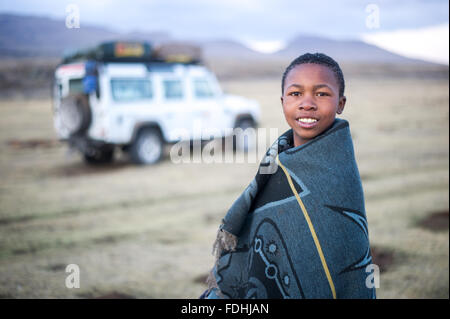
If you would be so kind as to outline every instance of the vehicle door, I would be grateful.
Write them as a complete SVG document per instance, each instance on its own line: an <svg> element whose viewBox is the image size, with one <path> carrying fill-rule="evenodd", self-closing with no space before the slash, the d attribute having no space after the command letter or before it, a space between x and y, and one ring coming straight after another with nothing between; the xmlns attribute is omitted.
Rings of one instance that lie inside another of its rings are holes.
<svg viewBox="0 0 450 319"><path fill-rule="evenodd" d="M194 104L197 111L196 117L202 124L203 132L202 130L203 136L218 137L223 135L223 129L231 125L229 121L225 111L222 106L221 101L222 93L218 84L214 79L206 75L199 75L190 77L190 89L192 104Z"/></svg>
<svg viewBox="0 0 450 319"><path fill-rule="evenodd" d="M194 138L195 124L196 115L198 112L197 108L191 102L188 98L187 91L187 82L185 77L170 75L161 78L161 87L162 91L161 102L161 106L165 111L166 126L169 132L168 133L172 140L177 139L188 140Z"/></svg>

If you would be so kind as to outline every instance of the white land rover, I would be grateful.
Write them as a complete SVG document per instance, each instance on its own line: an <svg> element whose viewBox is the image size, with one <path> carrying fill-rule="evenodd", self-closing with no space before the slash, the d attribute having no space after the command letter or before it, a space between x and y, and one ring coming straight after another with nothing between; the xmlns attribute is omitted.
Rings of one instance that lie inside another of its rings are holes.
<svg viewBox="0 0 450 319"><path fill-rule="evenodd" d="M128 152L133 162L140 164L152 164L161 160L165 143L222 138L235 134L232 129L241 128L256 127L260 116L260 109L257 102L246 98L224 94L214 74L191 56L171 50L163 54L145 43L108 42L90 50L79 52L65 59L55 72L54 93L54 125L59 138L67 142L81 152L88 163L103 163L112 161L115 149L119 147Z"/></svg>

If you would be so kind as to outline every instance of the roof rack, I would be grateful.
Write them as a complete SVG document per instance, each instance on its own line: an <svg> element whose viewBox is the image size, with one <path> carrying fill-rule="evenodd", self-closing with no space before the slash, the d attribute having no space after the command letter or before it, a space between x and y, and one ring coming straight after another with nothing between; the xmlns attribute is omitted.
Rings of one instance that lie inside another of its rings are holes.
<svg viewBox="0 0 450 319"><path fill-rule="evenodd" d="M95 47L73 52L64 56L62 63L63 64L86 60L92 60L100 62L141 62L146 63L153 62L172 63L195 64L201 63L201 49L197 46L191 44L179 42L168 42L155 47L146 42L116 41L102 43Z"/></svg>

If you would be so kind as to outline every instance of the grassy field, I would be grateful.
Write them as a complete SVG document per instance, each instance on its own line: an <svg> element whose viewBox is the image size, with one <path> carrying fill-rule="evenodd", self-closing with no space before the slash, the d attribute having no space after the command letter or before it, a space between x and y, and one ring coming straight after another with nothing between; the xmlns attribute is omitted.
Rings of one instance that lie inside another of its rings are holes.
<svg viewBox="0 0 450 319"><path fill-rule="evenodd" d="M204 279L213 263L211 249L220 220L234 200L252 179L258 164L172 164L168 158L154 167L136 167L121 153L114 164L100 167L87 167L78 154L68 153L66 147L58 142L53 131L50 100L16 100L0 100L0 298L85 298L108 297L161 298L197 298L205 288ZM349 120L365 193L371 243L383 263L380 286L377 292L379 298L449 298L449 233L448 228L449 192L449 111L448 80L403 78L364 78L355 76L347 79L347 106L342 117ZM286 128L279 101L279 79L254 81L227 81L222 84L227 92L257 99L262 107L262 127L277 127L282 133ZM79 289L66 289L65 284L67 264L79 264L81 281ZM442 212L438 226L430 229L421 226L425 218L436 212Z"/></svg>

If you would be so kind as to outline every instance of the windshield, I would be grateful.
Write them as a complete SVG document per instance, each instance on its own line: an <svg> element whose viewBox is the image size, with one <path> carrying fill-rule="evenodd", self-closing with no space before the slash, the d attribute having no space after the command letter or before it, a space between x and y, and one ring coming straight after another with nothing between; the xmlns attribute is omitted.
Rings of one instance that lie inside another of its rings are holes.
<svg viewBox="0 0 450 319"><path fill-rule="evenodd" d="M152 84L149 79L121 79L115 78L117 79L111 79L111 86L113 99L117 101L130 101L147 100L152 99L153 95Z"/></svg>

